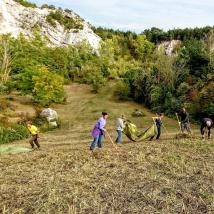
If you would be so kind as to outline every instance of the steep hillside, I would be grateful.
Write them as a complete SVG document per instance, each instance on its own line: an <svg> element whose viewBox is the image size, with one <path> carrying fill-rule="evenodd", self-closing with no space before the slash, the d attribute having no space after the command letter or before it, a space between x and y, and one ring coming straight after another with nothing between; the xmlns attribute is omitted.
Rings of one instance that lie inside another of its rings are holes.
<svg viewBox="0 0 214 214"><path fill-rule="evenodd" d="M4 34L11 33L13 37L17 37L21 33L27 37L32 37L35 29L40 30L43 37L47 38L50 43L55 46L59 46L71 44L75 45L84 41L89 43L94 50L98 49L101 39L92 30L90 25L75 13L72 11L59 9L39 8L35 6L24 6L17 1L13 0L4 0L1 2L0 13L0 34Z"/></svg>

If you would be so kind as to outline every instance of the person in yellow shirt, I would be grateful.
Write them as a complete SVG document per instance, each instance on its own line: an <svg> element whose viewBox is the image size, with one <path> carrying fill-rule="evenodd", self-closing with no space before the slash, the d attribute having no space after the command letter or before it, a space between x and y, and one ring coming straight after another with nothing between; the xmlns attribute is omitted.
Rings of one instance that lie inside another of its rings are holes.
<svg viewBox="0 0 214 214"><path fill-rule="evenodd" d="M27 127L29 131L32 136L29 142L31 145L33 150L34 146L34 142L38 148L40 148L39 139L39 131L37 127L33 125L32 126L32 121L28 121L27 123Z"/></svg>

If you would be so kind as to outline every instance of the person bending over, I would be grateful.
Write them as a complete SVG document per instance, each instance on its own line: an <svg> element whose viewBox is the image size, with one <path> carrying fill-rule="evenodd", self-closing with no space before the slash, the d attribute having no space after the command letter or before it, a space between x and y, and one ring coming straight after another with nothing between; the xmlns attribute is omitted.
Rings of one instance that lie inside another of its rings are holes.
<svg viewBox="0 0 214 214"><path fill-rule="evenodd" d="M38 148L40 148L39 139L39 131L37 127L33 125L32 126L32 121L28 121L27 123L27 127L29 131L32 136L29 142L31 145L32 149L34 149L34 142L35 144L37 147Z"/></svg>
<svg viewBox="0 0 214 214"><path fill-rule="evenodd" d="M190 124L189 119L189 115L185 108L181 108L183 109L177 114L179 115L181 120L180 125L182 133L186 132L185 131L186 129L187 133L191 134Z"/></svg>
<svg viewBox="0 0 214 214"><path fill-rule="evenodd" d="M211 136L211 128L213 127L213 123L212 119L208 118L203 118L201 122L202 122L200 130L201 132L202 138L205 139L205 134L207 129L208 133L207 134L209 140Z"/></svg>

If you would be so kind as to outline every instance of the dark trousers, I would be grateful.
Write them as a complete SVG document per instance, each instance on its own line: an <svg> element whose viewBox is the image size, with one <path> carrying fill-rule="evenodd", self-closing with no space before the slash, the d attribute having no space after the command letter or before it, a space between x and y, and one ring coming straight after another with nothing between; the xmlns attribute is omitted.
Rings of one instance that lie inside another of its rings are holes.
<svg viewBox="0 0 214 214"><path fill-rule="evenodd" d="M159 126L157 126L157 134L156 139L158 140L160 138L161 134L161 127ZM151 140L156 136L154 136L149 139Z"/></svg>
<svg viewBox="0 0 214 214"><path fill-rule="evenodd" d="M157 127L158 134L157 135L156 139L159 139L161 134L161 127Z"/></svg>
<svg viewBox="0 0 214 214"><path fill-rule="evenodd" d="M39 149L40 147L40 145L38 139L39 139L38 135L33 135L29 142L30 143L32 148L34 148L34 142Z"/></svg>
<svg viewBox="0 0 214 214"><path fill-rule="evenodd" d="M208 127L203 124L202 123L201 127L200 131L201 130L202 137L206 137L204 135L207 128L208 134L208 138L210 138L211 132L211 127Z"/></svg>
<svg viewBox="0 0 214 214"><path fill-rule="evenodd" d="M181 130L183 134L185 130L190 134L191 134L191 132L190 123L188 122L181 122Z"/></svg>

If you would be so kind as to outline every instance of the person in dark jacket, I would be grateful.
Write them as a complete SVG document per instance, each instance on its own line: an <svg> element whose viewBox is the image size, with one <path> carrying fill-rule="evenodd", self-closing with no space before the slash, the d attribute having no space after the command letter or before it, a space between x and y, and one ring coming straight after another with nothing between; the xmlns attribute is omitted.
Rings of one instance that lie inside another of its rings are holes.
<svg viewBox="0 0 214 214"><path fill-rule="evenodd" d="M185 108L181 108L183 109L178 113L178 117L179 116L181 121L180 124L181 130L183 134L185 131L186 130L190 135L191 133L191 131L189 119L189 115Z"/></svg>
<svg viewBox="0 0 214 214"><path fill-rule="evenodd" d="M201 122L202 122L200 130L201 132L202 138L205 139L205 134L207 129L208 133L207 133L208 135L208 139L210 139L211 135L211 128L213 127L213 123L212 119L208 118L203 118Z"/></svg>

